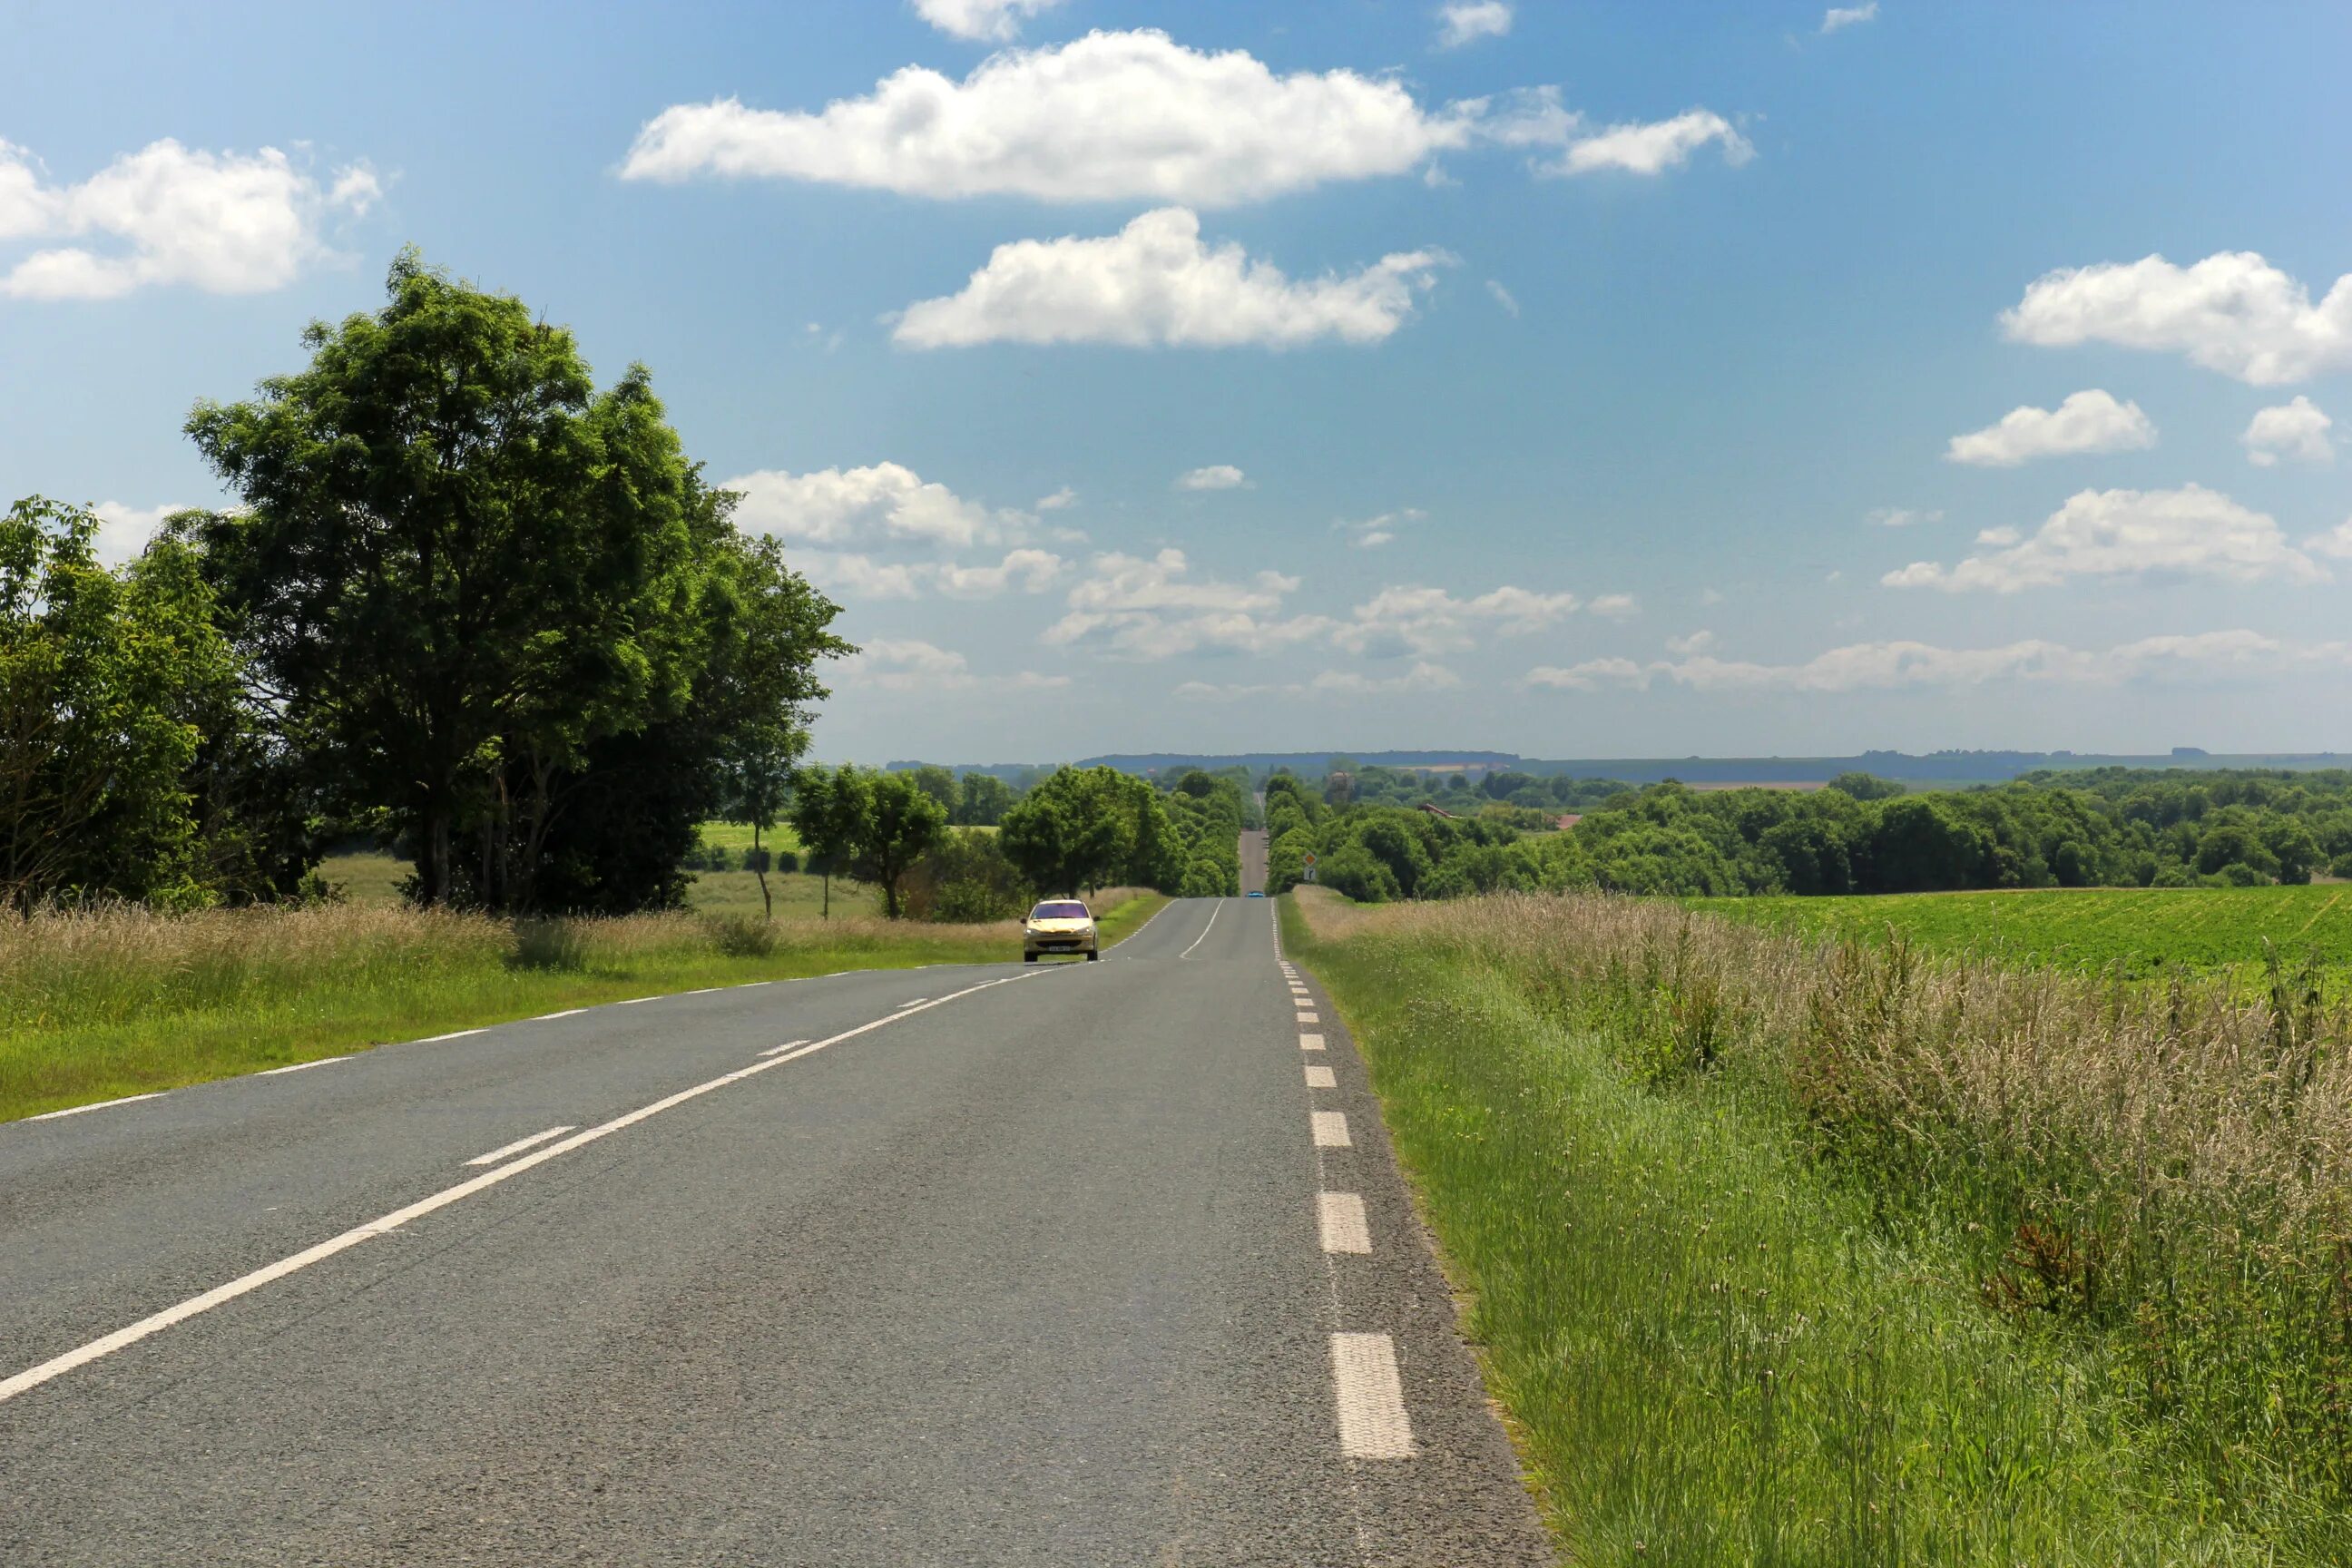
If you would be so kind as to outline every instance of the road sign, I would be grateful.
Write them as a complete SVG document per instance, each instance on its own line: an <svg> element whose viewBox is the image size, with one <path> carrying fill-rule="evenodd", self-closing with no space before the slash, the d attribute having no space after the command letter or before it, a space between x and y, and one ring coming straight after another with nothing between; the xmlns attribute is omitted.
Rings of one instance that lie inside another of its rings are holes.
<svg viewBox="0 0 2352 1568"><path fill-rule="evenodd" d="M1317 882L1318 856L1311 851L1304 853L1302 866L1302 879L1310 883Z"/></svg>

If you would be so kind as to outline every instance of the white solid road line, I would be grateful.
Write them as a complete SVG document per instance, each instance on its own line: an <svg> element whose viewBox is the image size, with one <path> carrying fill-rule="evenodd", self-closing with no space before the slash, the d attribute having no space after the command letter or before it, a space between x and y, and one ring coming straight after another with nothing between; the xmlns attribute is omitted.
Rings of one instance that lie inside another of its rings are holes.
<svg viewBox="0 0 2352 1568"><path fill-rule="evenodd" d="M1318 1215L1322 1250L1326 1253L1368 1255L1372 1251L1364 1202L1359 1194L1326 1192L1318 1194Z"/></svg>
<svg viewBox="0 0 2352 1568"><path fill-rule="evenodd" d="M710 1092L905 1018L907 1012L895 1012L829 1037L714 1078L535 1151L272 1263L0 1381L0 1403L373 1238L383 1235L554 1159ZM1013 974L984 982L925 1005L934 1007L985 989L1026 979L1027 974Z"/></svg>
<svg viewBox="0 0 2352 1568"><path fill-rule="evenodd" d="M163 1097L163 1091L155 1091L68 1108L22 1119L26 1121L37 1121L64 1118L118 1106L131 1104Z"/></svg>
<svg viewBox="0 0 2352 1568"><path fill-rule="evenodd" d="M795 1039L763 1050L755 1054L761 1058L773 1057L792 1048L809 1043L806 1039Z"/></svg>
<svg viewBox="0 0 2352 1568"><path fill-rule="evenodd" d="M1325 1049L1323 1035L1317 1033L1301 1033L1299 1037L1300 1048L1304 1051L1321 1051Z"/></svg>
<svg viewBox="0 0 2352 1568"><path fill-rule="evenodd" d="M1415 1447L1404 1404L1392 1340L1388 1334L1338 1332L1331 1335L1331 1355L1337 1398L1337 1410L1342 1450L1349 1458L1398 1459L1412 1458Z"/></svg>
<svg viewBox="0 0 2352 1568"><path fill-rule="evenodd" d="M564 1124L533 1134L467 1161L466 1165L475 1167L492 1165L505 1159L572 1130L575 1124Z"/></svg>
<svg viewBox="0 0 2352 1568"><path fill-rule="evenodd" d="M1333 1089L1337 1087L1334 1070L1331 1067L1318 1064L1308 1064L1304 1067L1305 1081L1309 1089Z"/></svg>
<svg viewBox="0 0 2352 1568"><path fill-rule="evenodd" d="M917 1005L925 1002L928 998L917 997L899 1004L901 1009Z"/></svg>
<svg viewBox="0 0 2352 1568"><path fill-rule="evenodd" d="M1199 937L1180 954L1180 959L1189 959L1192 952L1202 943L1213 927L1219 913L1222 911L1223 902L1222 898L1213 905L1211 916Z"/></svg>
<svg viewBox="0 0 2352 1568"><path fill-rule="evenodd" d="M262 1071L253 1076L278 1076L309 1069L314 1068L351 1059L349 1056L340 1056L335 1058L320 1058Z"/></svg>
<svg viewBox="0 0 2352 1568"><path fill-rule="evenodd" d="M1345 1113L1337 1111L1312 1111L1310 1115L1313 1145L1323 1148L1344 1148L1352 1146Z"/></svg>

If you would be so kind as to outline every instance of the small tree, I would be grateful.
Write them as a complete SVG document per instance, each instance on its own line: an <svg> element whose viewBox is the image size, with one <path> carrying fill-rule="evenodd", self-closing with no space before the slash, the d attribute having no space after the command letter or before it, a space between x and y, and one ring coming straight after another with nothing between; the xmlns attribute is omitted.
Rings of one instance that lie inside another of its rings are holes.
<svg viewBox="0 0 2352 1568"><path fill-rule="evenodd" d="M861 879L878 884L883 889L886 916L893 921L901 917L902 884L909 868L941 843L947 829L948 810L911 775L886 772L858 780L866 804L851 849L853 868Z"/></svg>
<svg viewBox="0 0 2352 1568"><path fill-rule="evenodd" d="M830 876L848 861L866 830L865 822L871 811L871 800L856 769L847 766L833 771L813 766L796 773L788 816L805 851L807 868L823 878L822 918L830 919Z"/></svg>

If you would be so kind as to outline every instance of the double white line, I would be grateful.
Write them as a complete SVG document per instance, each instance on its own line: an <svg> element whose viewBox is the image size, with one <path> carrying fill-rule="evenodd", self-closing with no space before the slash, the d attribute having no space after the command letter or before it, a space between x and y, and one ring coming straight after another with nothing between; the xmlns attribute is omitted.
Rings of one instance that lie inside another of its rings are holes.
<svg viewBox="0 0 2352 1568"><path fill-rule="evenodd" d="M370 1240L478 1194L530 1170L702 1096L815 1052L982 990L1027 978L1018 974L985 982L932 1001L898 1010L883 1017L709 1079L546 1146L253 1271L0 1381L0 1403Z"/></svg>

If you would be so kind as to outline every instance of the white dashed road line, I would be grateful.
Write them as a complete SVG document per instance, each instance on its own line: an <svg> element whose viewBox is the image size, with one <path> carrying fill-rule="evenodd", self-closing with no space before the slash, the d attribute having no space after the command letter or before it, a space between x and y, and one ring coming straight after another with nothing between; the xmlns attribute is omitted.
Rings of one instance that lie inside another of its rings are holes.
<svg viewBox="0 0 2352 1568"><path fill-rule="evenodd" d="M903 1009L805 1046L709 1079L537 1150L240 1277L8 1377L0 1378L0 1403L373 1238L384 1235L569 1152L711 1092L905 1018L909 1013ZM1016 974L984 982L924 1005L934 1007L982 990L1028 978Z"/></svg>
<svg viewBox="0 0 2352 1568"><path fill-rule="evenodd" d="M1366 1459L1398 1459L1412 1458L1415 1444L1404 1405L1392 1339L1385 1333L1337 1332L1331 1335L1331 1355L1342 1451L1349 1458Z"/></svg>
<svg viewBox="0 0 2352 1568"><path fill-rule="evenodd" d="M1347 1119L1342 1111L1315 1111L1310 1113L1313 1144L1320 1148L1341 1148L1352 1146Z"/></svg>
<svg viewBox="0 0 2352 1568"><path fill-rule="evenodd" d="M465 1162L467 1166L478 1167L495 1164L503 1160L573 1130L573 1123L547 1129Z"/></svg>
<svg viewBox="0 0 2352 1568"><path fill-rule="evenodd" d="M1317 1033L1301 1033L1299 1037L1300 1048L1304 1051L1321 1051L1325 1049L1323 1035Z"/></svg>
<svg viewBox="0 0 2352 1568"><path fill-rule="evenodd" d="M588 1010L584 1008L572 1008L541 1016L527 1021L548 1021L579 1015Z"/></svg>
<svg viewBox="0 0 2352 1568"><path fill-rule="evenodd" d="M1334 1069L1328 1066L1318 1064L1308 1064L1304 1067L1305 1081L1309 1089L1333 1089L1337 1087Z"/></svg>
<svg viewBox="0 0 2352 1568"><path fill-rule="evenodd" d="M1327 1253L1369 1255L1371 1251L1366 1208L1360 1194L1326 1192L1318 1194L1318 1215L1322 1250Z"/></svg>
<svg viewBox="0 0 2352 1568"><path fill-rule="evenodd" d="M466 1037L486 1032L484 1027L476 1027L427 1037L413 1042L415 1044L436 1043Z"/></svg>
<svg viewBox="0 0 2352 1568"><path fill-rule="evenodd" d="M352 1059L347 1056L340 1056L335 1058L320 1058L265 1070L254 1076L278 1076Z"/></svg>
<svg viewBox="0 0 2352 1568"><path fill-rule="evenodd" d="M64 1118L98 1110L162 1098L163 1091L155 1091L68 1108L22 1119L26 1121L38 1121Z"/></svg>
<svg viewBox="0 0 2352 1568"><path fill-rule="evenodd" d="M1297 1022L1304 1024L1319 1022L1319 1014L1313 1011L1301 1011L1297 1014Z"/></svg>
<svg viewBox="0 0 2352 1568"><path fill-rule="evenodd" d="M756 1055L761 1058L773 1057L792 1048L809 1043L804 1039L796 1039L761 1051Z"/></svg>

